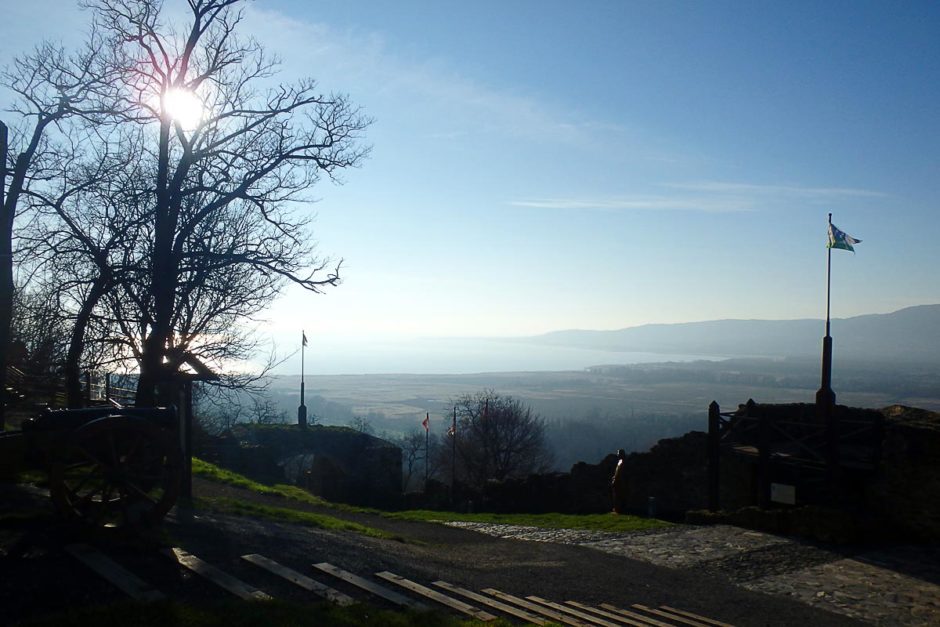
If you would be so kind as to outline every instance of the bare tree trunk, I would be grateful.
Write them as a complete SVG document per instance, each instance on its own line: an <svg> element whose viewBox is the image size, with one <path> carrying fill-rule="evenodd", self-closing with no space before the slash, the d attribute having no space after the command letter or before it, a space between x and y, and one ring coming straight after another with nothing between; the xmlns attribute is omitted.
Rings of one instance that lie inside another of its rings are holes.
<svg viewBox="0 0 940 627"><path fill-rule="evenodd" d="M7 175L8 133L5 125L0 121L0 431L5 430L6 386L6 375L11 336L11 326L13 302L12 241L12 210L7 205L5 192Z"/></svg>
<svg viewBox="0 0 940 627"><path fill-rule="evenodd" d="M95 279L77 315L72 331L65 366L67 408L78 408L83 406L83 398L81 382L80 360L84 348L85 332L95 307L104 295L110 282L108 275L102 275Z"/></svg>
<svg viewBox="0 0 940 627"><path fill-rule="evenodd" d="M160 128L154 237L151 265L151 291L153 299L153 320L149 334L144 341L140 375L135 403L139 406L152 406L165 399L166 391L157 392L165 377L164 358L171 328L174 294L174 267L171 261L172 245L175 229L170 216L169 171L169 146L170 122L163 120Z"/></svg>

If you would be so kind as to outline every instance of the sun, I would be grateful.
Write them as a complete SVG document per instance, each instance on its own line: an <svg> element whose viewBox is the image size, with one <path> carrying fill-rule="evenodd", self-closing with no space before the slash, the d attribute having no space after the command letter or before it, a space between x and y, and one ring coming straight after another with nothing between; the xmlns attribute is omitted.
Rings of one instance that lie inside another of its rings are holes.
<svg viewBox="0 0 940 627"><path fill-rule="evenodd" d="M185 130L190 131L196 129L203 120L205 111L203 103L194 92L179 88L171 88L164 93L163 100L163 110L171 119L179 124Z"/></svg>

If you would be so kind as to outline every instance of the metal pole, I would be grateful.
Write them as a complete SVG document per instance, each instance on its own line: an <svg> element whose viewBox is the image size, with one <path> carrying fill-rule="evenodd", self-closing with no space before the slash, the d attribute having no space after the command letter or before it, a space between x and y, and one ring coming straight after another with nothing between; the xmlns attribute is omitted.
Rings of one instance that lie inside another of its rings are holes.
<svg viewBox="0 0 940 627"><path fill-rule="evenodd" d="M816 404L819 409L825 410L832 407L835 403L835 395L831 386L832 347L833 345L830 333L831 275L831 246L828 245L827 260L826 325L823 346L821 385L816 395ZM831 229L831 214L829 213L829 225Z"/></svg>
<svg viewBox="0 0 940 627"><path fill-rule="evenodd" d="M426 413L426 419L428 426L426 429L426 444L425 467L425 492L427 491L427 487L429 475L429 413Z"/></svg>
<svg viewBox="0 0 940 627"><path fill-rule="evenodd" d="M452 469L451 492L451 502L454 503L454 494L456 478L456 441L457 437L456 424L456 413L457 409L455 404L453 409L452 436Z"/></svg>
<svg viewBox="0 0 940 627"><path fill-rule="evenodd" d="M305 333L302 329L302 341L301 354L302 352L301 369L300 398L300 405L298 408L298 425L302 428L306 428L307 424L307 409L305 405L305 352L306 338Z"/></svg>

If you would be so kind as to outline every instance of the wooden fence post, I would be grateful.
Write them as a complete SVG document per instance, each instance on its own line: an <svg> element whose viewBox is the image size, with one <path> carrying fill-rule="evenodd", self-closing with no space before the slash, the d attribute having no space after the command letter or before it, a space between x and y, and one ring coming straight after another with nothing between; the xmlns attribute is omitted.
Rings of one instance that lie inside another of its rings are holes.
<svg viewBox="0 0 940 627"><path fill-rule="evenodd" d="M716 401L712 401L708 410L708 438L707 447L708 479L708 509L713 512L718 510L720 506L719 500L720 478L720 407Z"/></svg>
<svg viewBox="0 0 940 627"><path fill-rule="evenodd" d="M770 504L770 485L771 419L765 410L758 414L758 507L767 508ZM753 401L749 401L748 408L748 415L752 415L754 408Z"/></svg>

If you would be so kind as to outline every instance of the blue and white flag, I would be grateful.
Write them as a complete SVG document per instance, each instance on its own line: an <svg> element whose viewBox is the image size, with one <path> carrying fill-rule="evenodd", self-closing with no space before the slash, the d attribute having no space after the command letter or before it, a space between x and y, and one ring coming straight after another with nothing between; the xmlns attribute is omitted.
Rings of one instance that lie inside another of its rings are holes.
<svg viewBox="0 0 940 627"><path fill-rule="evenodd" d="M830 223L828 233L828 241L827 248L833 249L832 248L848 250L854 252L854 244L859 244L862 240L854 238L836 227L836 226Z"/></svg>

